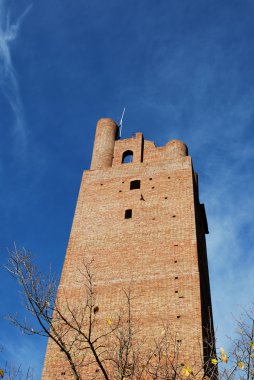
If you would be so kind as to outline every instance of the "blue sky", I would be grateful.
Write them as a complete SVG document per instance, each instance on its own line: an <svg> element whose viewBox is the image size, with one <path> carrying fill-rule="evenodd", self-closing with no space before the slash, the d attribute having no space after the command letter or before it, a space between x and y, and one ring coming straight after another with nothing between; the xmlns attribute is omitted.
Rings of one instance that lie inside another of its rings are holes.
<svg viewBox="0 0 254 380"><path fill-rule="evenodd" d="M172 139L177 137L187 143L195 168L199 175L201 201L205 201L210 233L207 239L214 314L219 346L229 345L225 336L233 334L233 315L238 316L243 306L249 306L253 301L254 278L253 274L254 216L253 194L254 190L253 170L254 158L253 145L254 129L254 2L250 0L127 0L74 0L39 0L32 2L28 0L0 0L0 174L1 178L0 199L0 256L2 265L7 261L6 247L13 247L13 242L32 250L44 271L51 265L60 274L83 169L89 168L96 121L102 117L111 117L119 121L122 110L126 107L123 138L128 138L133 132L142 131L146 139L154 140L159 146ZM0 341L5 347L0 360L34 367L38 380L43 360L46 341L22 335L3 318L5 314L20 310L17 287L11 278L1 269Z"/></svg>

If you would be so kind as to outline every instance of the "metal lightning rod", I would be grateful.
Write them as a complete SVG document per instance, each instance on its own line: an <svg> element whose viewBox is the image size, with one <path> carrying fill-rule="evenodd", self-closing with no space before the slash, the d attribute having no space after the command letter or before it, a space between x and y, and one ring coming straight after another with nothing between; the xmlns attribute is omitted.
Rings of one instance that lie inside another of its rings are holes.
<svg viewBox="0 0 254 380"><path fill-rule="evenodd" d="M123 118L125 113L125 109L127 108L124 107L121 118L119 124L119 135L121 139L122 130L123 120Z"/></svg>

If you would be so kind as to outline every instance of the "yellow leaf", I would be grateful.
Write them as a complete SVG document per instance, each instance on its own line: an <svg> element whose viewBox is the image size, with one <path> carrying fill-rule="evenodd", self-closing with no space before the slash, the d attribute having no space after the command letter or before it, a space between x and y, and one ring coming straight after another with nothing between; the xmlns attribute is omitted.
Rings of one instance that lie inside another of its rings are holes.
<svg viewBox="0 0 254 380"><path fill-rule="evenodd" d="M245 365L244 363L240 361L240 362L237 363L238 367L242 370L244 369Z"/></svg>
<svg viewBox="0 0 254 380"><path fill-rule="evenodd" d="M4 372L1 368L0 370L0 378L3 378L4 376Z"/></svg>
<svg viewBox="0 0 254 380"><path fill-rule="evenodd" d="M251 349L254 350L254 342L251 342Z"/></svg>
<svg viewBox="0 0 254 380"><path fill-rule="evenodd" d="M110 325L112 324L112 320L111 319L107 319L107 324Z"/></svg>
<svg viewBox="0 0 254 380"><path fill-rule="evenodd" d="M216 365L218 362L219 361L215 358L212 358L211 361L212 364Z"/></svg>
<svg viewBox="0 0 254 380"><path fill-rule="evenodd" d="M227 363L228 362L228 358L224 349L225 348L222 348L220 349L221 353L221 360L223 363Z"/></svg>
<svg viewBox="0 0 254 380"><path fill-rule="evenodd" d="M167 355L166 352L163 352L162 355L164 357L168 356Z"/></svg>
<svg viewBox="0 0 254 380"><path fill-rule="evenodd" d="M183 370L183 376L186 377L187 377L191 374L192 370L190 367L186 366Z"/></svg>

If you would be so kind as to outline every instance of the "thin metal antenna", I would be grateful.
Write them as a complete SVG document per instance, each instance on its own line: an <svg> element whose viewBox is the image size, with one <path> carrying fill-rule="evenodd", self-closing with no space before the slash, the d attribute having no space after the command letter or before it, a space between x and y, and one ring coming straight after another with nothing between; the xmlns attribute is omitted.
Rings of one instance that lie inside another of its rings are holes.
<svg viewBox="0 0 254 380"><path fill-rule="evenodd" d="M122 131L123 119L125 112L125 107L124 107L121 118L119 124L119 137L121 138Z"/></svg>

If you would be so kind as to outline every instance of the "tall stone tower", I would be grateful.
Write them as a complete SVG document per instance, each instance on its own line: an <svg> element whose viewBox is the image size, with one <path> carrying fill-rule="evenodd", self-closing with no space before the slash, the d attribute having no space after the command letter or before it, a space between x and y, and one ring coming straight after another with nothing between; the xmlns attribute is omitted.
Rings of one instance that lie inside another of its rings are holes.
<svg viewBox="0 0 254 380"><path fill-rule="evenodd" d="M58 292L58 299L66 297L77 305L82 303L82 293L76 281L80 276L80 267L82 262L93 258L97 293L98 314L102 321L108 317L115 315L123 299L122 289L131 288L134 294L132 308L133 319L139 323L139 331L143 338L151 341L162 333L162 325L168 325L177 342L184 348L184 356L187 361L191 357L201 364L209 354L207 349L213 342L213 328L210 291L205 236L208 230L204 205L199 202L197 174L193 171L192 162L185 144L178 140L169 141L164 147L158 147L152 142L144 139L142 133L136 133L135 137L123 140L118 139L118 125L111 119L100 119L97 125L91 168L84 172ZM62 379L72 379L64 356L53 342L49 340L42 377L43 380ZM90 380L90 374L84 372L81 379ZM99 374L92 378L101 379Z"/></svg>

